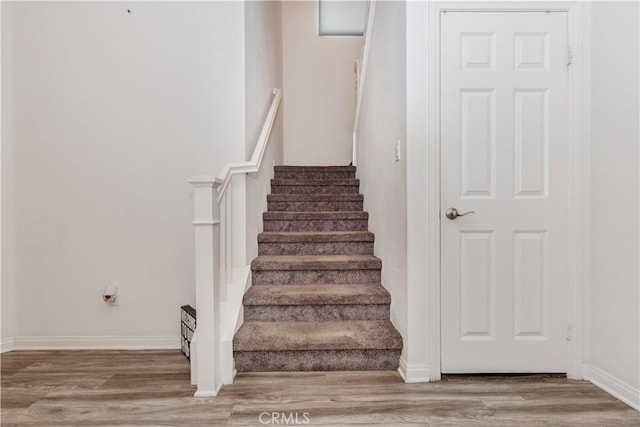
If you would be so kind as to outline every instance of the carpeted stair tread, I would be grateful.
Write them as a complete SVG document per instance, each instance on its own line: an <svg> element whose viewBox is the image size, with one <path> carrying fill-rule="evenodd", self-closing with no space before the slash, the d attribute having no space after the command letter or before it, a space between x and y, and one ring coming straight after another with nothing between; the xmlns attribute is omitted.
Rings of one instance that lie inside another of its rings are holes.
<svg viewBox="0 0 640 427"><path fill-rule="evenodd" d="M305 232L293 231L291 232L263 232L258 235L258 243L265 243L285 242L300 243L333 242L374 242L374 234L367 231L341 231L319 232Z"/></svg>
<svg viewBox="0 0 640 427"><path fill-rule="evenodd" d="M363 211L363 194L344 192L326 192L326 187L322 190L315 193L296 193L292 192L286 193L272 193L267 196L267 207L268 211L296 211L300 212L317 211L323 212L330 211ZM340 187L343 189L348 187Z"/></svg>
<svg viewBox="0 0 640 427"><path fill-rule="evenodd" d="M388 320L381 321L340 321L318 322L245 322L234 336L234 350L239 352L250 351L301 351L324 350L351 350L362 349L395 350L402 348L402 339L399 333Z"/></svg>
<svg viewBox="0 0 640 427"><path fill-rule="evenodd" d="M356 194L359 192L360 180L353 178L344 178L339 176L338 178L321 178L312 175L311 177L301 179L291 178L277 178L271 180L271 194Z"/></svg>
<svg viewBox="0 0 640 427"><path fill-rule="evenodd" d="M349 172L355 172L356 168L355 166L304 166L282 165L274 166L274 172L329 172L333 171L338 172L346 171Z"/></svg>
<svg viewBox="0 0 640 427"><path fill-rule="evenodd" d="M306 255L302 256L280 255L263 255L256 257L251 264L252 271L271 270L277 270L281 271L294 270L373 270L382 268L382 261L377 257L370 255Z"/></svg>
<svg viewBox="0 0 640 427"><path fill-rule="evenodd" d="M329 210L305 211L301 210L295 211L290 210L268 211L263 213L263 219L264 231L367 231L368 225L368 213L361 210L355 210L351 209L350 211L342 210Z"/></svg>
<svg viewBox="0 0 640 427"><path fill-rule="evenodd" d="M381 285L382 261L374 255L375 235L368 231L369 214L364 211L363 195L359 194L360 183L354 166L275 166L270 193L267 197L267 211L263 213L263 231L258 236L258 255L251 263L252 285L243 297L244 323L234 335L233 344L235 366L238 372L380 370L397 370L403 343L400 334L390 322L391 294Z"/></svg>
<svg viewBox="0 0 640 427"><path fill-rule="evenodd" d="M244 296L243 304L247 306L270 305L319 305L323 304L332 305L368 304L388 304L392 301L389 292L379 284L347 284L343 285L327 284L293 285L274 285L252 286Z"/></svg>
<svg viewBox="0 0 640 427"><path fill-rule="evenodd" d="M327 201L332 202L338 201L347 202L359 202L363 201L364 197L362 194L348 194L343 193L327 194L271 194L267 195L267 202L302 202L304 201L317 202Z"/></svg>
<svg viewBox="0 0 640 427"><path fill-rule="evenodd" d="M263 213L263 220L368 220L369 216L368 212L358 211L321 211L313 212L315 211L306 212L284 211L267 211Z"/></svg>
<svg viewBox="0 0 640 427"><path fill-rule="evenodd" d="M271 185L288 186L318 186L322 185L335 186L359 186L360 182L359 179L352 178L346 179L320 179L317 178L313 179L271 179Z"/></svg>
<svg viewBox="0 0 640 427"><path fill-rule="evenodd" d="M354 179L356 174L356 168L352 166L340 166L336 167L318 166L278 166L274 168L274 178L277 179Z"/></svg>
<svg viewBox="0 0 640 427"><path fill-rule="evenodd" d="M374 255L374 234L367 231L328 231L266 231L258 235L258 255L282 256L325 255ZM304 230L318 230L318 228L311 227L298 227Z"/></svg>
<svg viewBox="0 0 640 427"><path fill-rule="evenodd" d="M360 350L317 350L295 351L248 351L235 353L235 366L238 372L293 372L316 371L394 371L398 370L401 349L384 350L368 349Z"/></svg>

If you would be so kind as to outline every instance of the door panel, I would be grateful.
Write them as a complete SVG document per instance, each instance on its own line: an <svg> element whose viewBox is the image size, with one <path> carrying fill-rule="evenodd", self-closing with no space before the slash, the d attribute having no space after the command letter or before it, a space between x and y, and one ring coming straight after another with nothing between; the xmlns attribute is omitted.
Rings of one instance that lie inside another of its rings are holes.
<svg viewBox="0 0 640 427"><path fill-rule="evenodd" d="M447 373L480 372L566 372L567 288L567 242L569 174L567 39L567 14L562 12L449 12L441 15L441 161L442 253L442 372ZM476 211L452 220L443 215L450 206L461 212Z"/></svg>
<svg viewBox="0 0 640 427"><path fill-rule="evenodd" d="M545 323L547 316L548 301L547 278L545 274L548 262L545 240L545 232L519 232L515 231L514 237L514 339L545 339Z"/></svg>
<svg viewBox="0 0 640 427"><path fill-rule="evenodd" d="M515 152L514 160L515 164L515 197L522 197L535 196L546 197L546 184L548 180L548 131L549 127L548 98L546 89L537 89L533 90L514 90Z"/></svg>
<svg viewBox="0 0 640 427"><path fill-rule="evenodd" d="M461 118L461 175L462 189L461 196L465 198L488 197L493 197L495 185L495 98L493 90L479 89L463 89L460 94Z"/></svg>
<svg viewBox="0 0 640 427"><path fill-rule="evenodd" d="M493 340L495 333L495 320L494 311L496 286L495 269L495 244L493 232L474 231L460 233L460 310L461 340Z"/></svg>

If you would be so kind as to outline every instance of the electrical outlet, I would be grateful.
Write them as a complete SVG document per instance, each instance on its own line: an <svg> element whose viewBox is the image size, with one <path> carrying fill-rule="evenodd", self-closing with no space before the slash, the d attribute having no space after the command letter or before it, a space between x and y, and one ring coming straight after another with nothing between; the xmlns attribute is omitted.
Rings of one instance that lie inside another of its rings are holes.
<svg viewBox="0 0 640 427"><path fill-rule="evenodd" d="M118 293L118 286L108 285L104 288L102 295L102 300L111 306L118 306L120 305Z"/></svg>

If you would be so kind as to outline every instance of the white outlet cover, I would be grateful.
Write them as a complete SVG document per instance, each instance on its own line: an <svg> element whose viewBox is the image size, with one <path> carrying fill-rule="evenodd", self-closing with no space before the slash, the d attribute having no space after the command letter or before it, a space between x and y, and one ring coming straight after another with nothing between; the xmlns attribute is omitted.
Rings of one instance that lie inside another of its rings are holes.
<svg viewBox="0 0 640 427"><path fill-rule="evenodd" d="M119 303L118 288L117 286L107 285L104 289L102 296L103 301L109 305L112 306L116 306L120 305ZM110 296L110 299L105 297Z"/></svg>

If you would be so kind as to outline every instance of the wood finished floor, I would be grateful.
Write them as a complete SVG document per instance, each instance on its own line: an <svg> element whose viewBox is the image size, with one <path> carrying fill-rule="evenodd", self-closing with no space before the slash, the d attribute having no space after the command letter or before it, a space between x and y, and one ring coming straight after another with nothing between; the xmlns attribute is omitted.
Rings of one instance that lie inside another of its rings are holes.
<svg viewBox="0 0 640 427"><path fill-rule="evenodd" d="M192 398L194 388L189 385L189 364L178 351L27 351L4 353L1 358L1 426L101 426L144 425L171 426L278 425L260 423L259 416L262 412L297 414L299 423L306 421L303 413L308 412L309 425L341 426L348 425L422 426L640 426L640 414L589 383L551 377L487 378L466 377L425 384L404 384L396 372L361 372L240 374L233 385L225 386L217 398ZM263 414L263 421L270 419Z"/></svg>

